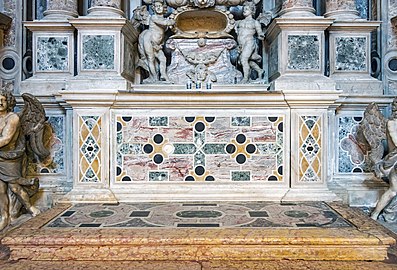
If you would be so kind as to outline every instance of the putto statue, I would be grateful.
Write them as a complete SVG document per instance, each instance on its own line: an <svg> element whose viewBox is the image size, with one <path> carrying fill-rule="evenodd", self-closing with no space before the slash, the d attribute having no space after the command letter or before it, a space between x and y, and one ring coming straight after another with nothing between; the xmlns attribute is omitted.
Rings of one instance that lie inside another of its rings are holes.
<svg viewBox="0 0 397 270"><path fill-rule="evenodd" d="M244 3L243 10L243 14L245 18L236 22L235 29L237 36L237 40L240 54L238 60L243 70L243 78L241 83L246 83L250 81L251 75L251 68L257 72L257 79L262 79L263 71L260 67L257 62L261 62L262 58L258 52L257 39L262 40L264 39L265 35L262 30L261 23L263 23L267 26L271 19L270 13L262 14L258 15L258 19L254 19L256 8L254 2L249 1Z"/></svg>
<svg viewBox="0 0 397 270"><path fill-rule="evenodd" d="M152 83L162 81L169 81L166 71L166 58L163 51L164 40L165 32L169 26L175 25L175 21L164 17L164 15L167 9L161 0L154 0L152 6L154 14L149 16L147 9L140 9L141 17L141 23L149 26L149 28L145 30L139 35L138 44L138 49L140 57L138 65L148 71L149 77L142 82L147 83Z"/></svg>
<svg viewBox="0 0 397 270"><path fill-rule="evenodd" d="M387 212L393 215L397 214L397 213L391 213L385 209L386 205L389 210L393 205L388 205L397 193L397 110L397 98L393 100L392 109L392 115L390 119L387 119L382 115L376 103L372 103L366 108L363 120L360 125L357 134L358 140L369 144L370 147L369 158L373 165L373 169L377 178L388 178L390 186L388 190L382 195L371 215L372 219L376 220L382 211ZM384 156L386 150L383 142L387 142L388 153Z"/></svg>
<svg viewBox="0 0 397 270"><path fill-rule="evenodd" d="M20 114L13 112L16 102L14 96L9 92L4 90L0 90L0 213L1 217L0 226L0 231L10 224L11 219L17 218L23 206L33 217L40 213L40 210L31 204L30 199L38 190L39 184L37 178L31 179L26 179L27 161L27 155L33 155L41 161L48 159L50 152L47 148L52 134L52 128L45 120L45 114L44 109L39 101L33 96L29 94L23 94L22 96L25 102L24 108Z"/></svg>

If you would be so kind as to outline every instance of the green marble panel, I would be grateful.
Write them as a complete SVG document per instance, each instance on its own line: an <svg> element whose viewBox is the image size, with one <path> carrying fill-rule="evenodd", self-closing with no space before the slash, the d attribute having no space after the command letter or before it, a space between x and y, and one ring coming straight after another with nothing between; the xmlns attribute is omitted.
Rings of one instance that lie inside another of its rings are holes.
<svg viewBox="0 0 397 270"><path fill-rule="evenodd" d="M218 144L214 143L212 144L208 143L204 145L203 149L202 149L205 154L227 154L225 150L226 144Z"/></svg>
<svg viewBox="0 0 397 270"><path fill-rule="evenodd" d="M149 126L168 126L168 117L149 117Z"/></svg>
<svg viewBox="0 0 397 270"><path fill-rule="evenodd" d="M234 181L250 181L251 177L251 172L249 171L231 171L231 180Z"/></svg>
<svg viewBox="0 0 397 270"><path fill-rule="evenodd" d="M149 181L167 181L169 179L169 175L167 171L150 171L149 174Z"/></svg>
<svg viewBox="0 0 397 270"><path fill-rule="evenodd" d="M182 143L174 143L173 146L174 146L174 150L173 154L177 155L180 154L193 154L195 153L197 149L195 145L194 144Z"/></svg>
<svg viewBox="0 0 397 270"><path fill-rule="evenodd" d="M231 117L231 126L249 126L251 125L251 121L250 117Z"/></svg>

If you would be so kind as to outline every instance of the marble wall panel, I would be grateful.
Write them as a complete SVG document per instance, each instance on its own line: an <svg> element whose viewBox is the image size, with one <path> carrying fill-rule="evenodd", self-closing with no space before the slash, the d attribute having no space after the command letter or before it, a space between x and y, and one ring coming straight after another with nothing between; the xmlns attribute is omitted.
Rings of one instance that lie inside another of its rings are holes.
<svg viewBox="0 0 397 270"><path fill-rule="evenodd" d="M344 116L338 117L338 140L339 144L338 151L338 167L337 169L339 173L356 173L371 172L371 167L369 163L368 152L369 150L367 146L359 143L356 138L356 132L359 124L362 120L362 115L358 116Z"/></svg>
<svg viewBox="0 0 397 270"><path fill-rule="evenodd" d="M299 182L317 182L321 181L322 167L322 162L321 158L322 152L322 135L321 116L300 116L299 123Z"/></svg>
<svg viewBox="0 0 397 270"><path fill-rule="evenodd" d="M278 53L278 41L276 40L271 43L269 53L269 76L271 76L275 74L278 70L278 60L279 62Z"/></svg>
<svg viewBox="0 0 397 270"><path fill-rule="evenodd" d="M40 20L43 19L44 15L43 13L47 10L47 0L36 0L36 19Z"/></svg>
<svg viewBox="0 0 397 270"><path fill-rule="evenodd" d="M302 70L300 71L309 70L320 70L320 43L319 36L315 35L288 35L288 61L287 68L290 70Z"/></svg>
<svg viewBox="0 0 397 270"><path fill-rule="evenodd" d="M390 23L388 25L388 37L387 39L388 49L396 49L397 47L397 25L392 25L394 24ZM397 1L391 0L389 0L388 7L388 21L389 23L390 19L397 15Z"/></svg>
<svg viewBox="0 0 397 270"><path fill-rule="evenodd" d="M68 52L68 37L64 37L37 37L37 50L36 59L37 71L69 71Z"/></svg>
<svg viewBox="0 0 397 270"><path fill-rule="evenodd" d="M4 47L11 46L17 46L16 42L17 38L17 27L18 27L16 23L17 19L20 19L16 16L19 14L17 8L17 1L13 0L4 0L4 11L3 13L12 18L13 18L13 20L10 26L4 33Z"/></svg>
<svg viewBox="0 0 397 270"><path fill-rule="evenodd" d="M367 37L335 37L335 70L340 71L367 71Z"/></svg>
<svg viewBox="0 0 397 270"><path fill-rule="evenodd" d="M79 153L79 158L78 163L79 169L78 182L100 182L102 178L102 166L101 162L102 152L101 142L102 138L102 117L98 116L79 116L78 121L79 127L78 131Z"/></svg>
<svg viewBox="0 0 397 270"><path fill-rule="evenodd" d="M32 160L29 162L28 171L28 175L45 174L65 174L65 127L65 115L54 115L49 117L48 115L47 120L51 125L53 129L53 134L50 145L51 147L51 155L52 159L50 163L39 163Z"/></svg>
<svg viewBox="0 0 397 270"><path fill-rule="evenodd" d="M115 168L116 176L115 182L140 181L239 181L243 178L247 180L247 173L244 173L238 177L239 173L232 174L232 172L249 172L249 181L282 181L284 158L283 150L284 140L283 130L284 116L279 115L263 116L249 116L243 115L230 117L200 116L168 116L142 116L120 115L116 116L115 138L117 151Z"/></svg>
<svg viewBox="0 0 397 270"><path fill-rule="evenodd" d="M115 70L115 65L114 61L115 57L115 35L82 35L82 69L87 70Z"/></svg>
<svg viewBox="0 0 397 270"><path fill-rule="evenodd" d="M360 17L364 19L368 19L369 17L369 1L367 0L356 0L356 8L359 13Z"/></svg>

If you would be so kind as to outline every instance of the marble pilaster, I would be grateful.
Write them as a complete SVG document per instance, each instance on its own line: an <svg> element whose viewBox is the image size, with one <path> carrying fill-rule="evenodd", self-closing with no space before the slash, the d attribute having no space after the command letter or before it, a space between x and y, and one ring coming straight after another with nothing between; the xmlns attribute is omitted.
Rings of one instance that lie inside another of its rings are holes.
<svg viewBox="0 0 397 270"><path fill-rule="evenodd" d="M43 13L44 17L43 19L46 20L59 20L71 18L79 16L78 15L78 5L77 0L50 0L48 1L47 2L47 10Z"/></svg>
<svg viewBox="0 0 397 270"><path fill-rule="evenodd" d="M11 23L12 19L8 16L2 13L0 13L0 48L2 48L4 44L3 45L4 34L4 30L6 30L9 26Z"/></svg>
<svg viewBox="0 0 397 270"><path fill-rule="evenodd" d="M281 11L280 9L279 15L282 17L310 17L315 16L315 10L313 6L313 1L311 0L282 0Z"/></svg>
<svg viewBox="0 0 397 270"><path fill-rule="evenodd" d="M121 0L91 0L91 5L87 12L89 16L112 17L124 17L124 13L121 9Z"/></svg>
<svg viewBox="0 0 397 270"><path fill-rule="evenodd" d="M350 20L359 19L359 13L356 7L356 3L355 0L327 0L326 3L326 12L323 16L333 18L337 20Z"/></svg>

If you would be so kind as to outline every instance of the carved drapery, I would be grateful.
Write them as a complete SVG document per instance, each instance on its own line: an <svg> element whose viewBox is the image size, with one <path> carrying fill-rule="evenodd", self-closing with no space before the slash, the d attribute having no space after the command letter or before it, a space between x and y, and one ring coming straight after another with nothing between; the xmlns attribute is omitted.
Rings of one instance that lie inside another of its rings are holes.
<svg viewBox="0 0 397 270"><path fill-rule="evenodd" d="M326 0L326 12L324 15L325 17L329 17L342 20L356 19L359 18L359 13L357 10L355 0Z"/></svg>
<svg viewBox="0 0 397 270"><path fill-rule="evenodd" d="M47 3L47 10L43 13L44 15L44 19L57 19L68 18L77 17L78 15L78 5L77 0L48 0Z"/></svg>

